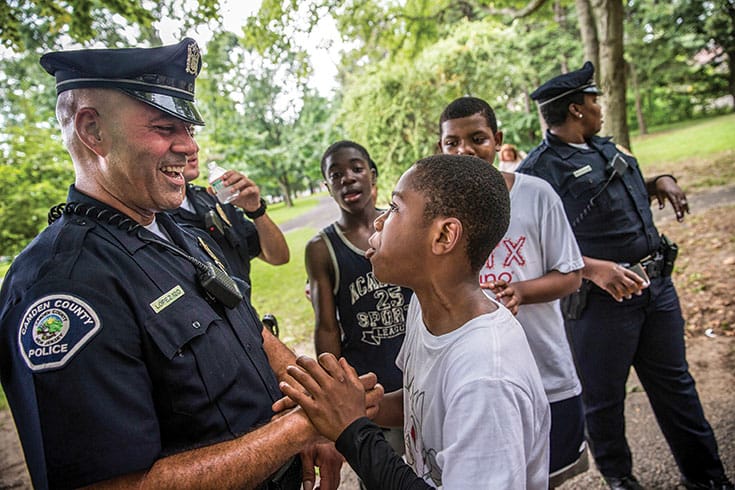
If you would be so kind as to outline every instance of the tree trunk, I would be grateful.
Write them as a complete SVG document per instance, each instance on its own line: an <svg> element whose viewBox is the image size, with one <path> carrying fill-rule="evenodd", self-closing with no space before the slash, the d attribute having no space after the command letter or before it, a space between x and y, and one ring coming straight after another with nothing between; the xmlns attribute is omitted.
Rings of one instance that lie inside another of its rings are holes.
<svg viewBox="0 0 735 490"><path fill-rule="evenodd" d="M623 56L623 3L619 0L591 0L591 4L596 23L599 42L599 75L601 88L604 94L602 101L603 114L604 118L602 132L603 134L612 136L617 143L630 149L630 141L626 115L626 93L625 64Z"/></svg>
<svg viewBox="0 0 735 490"><path fill-rule="evenodd" d="M594 65L596 69L596 80L599 84L599 45L596 25L594 17L591 9L590 0L575 0L579 23L579 28L584 48L584 52L585 60L591 61Z"/></svg>
<svg viewBox="0 0 735 490"><path fill-rule="evenodd" d="M642 108L642 103L639 84L638 83L636 68L634 63L628 63L631 75L631 83L633 87L635 99L635 108L639 131L641 135L647 134L647 128Z"/></svg>
<svg viewBox="0 0 735 490"><path fill-rule="evenodd" d="M567 25L566 18L566 13L565 9L560 0L555 0L553 6L554 18L556 22L559 26L561 30L565 30ZM560 63L561 73L569 73L569 65L568 60L564 52L560 53Z"/></svg>
<svg viewBox="0 0 735 490"><path fill-rule="evenodd" d="M729 93L733 100L733 105L732 109L735 113L735 50L727 51L728 61L728 69L729 67L728 76L728 81Z"/></svg>
<svg viewBox="0 0 735 490"><path fill-rule="evenodd" d="M282 194L284 201L286 207L293 207L293 202L292 198L291 193L290 183L286 174L278 178L279 187L281 188Z"/></svg>
<svg viewBox="0 0 735 490"><path fill-rule="evenodd" d="M527 88L523 88L524 110L525 114L532 114L532 106L536 106L532 102ZM538 109L537 108L537 113L540 123L541 139L545 134L547 127L545 122ZM530 127L528 131L528 137L529 141L533 142L537 142L539 140L533 127Z"/></svg>

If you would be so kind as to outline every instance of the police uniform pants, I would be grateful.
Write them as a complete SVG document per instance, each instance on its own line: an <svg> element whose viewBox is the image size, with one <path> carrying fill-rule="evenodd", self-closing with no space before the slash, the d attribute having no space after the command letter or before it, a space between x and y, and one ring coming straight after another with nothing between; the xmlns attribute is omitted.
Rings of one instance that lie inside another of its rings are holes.
<svg viewBox="0 0 735 490"><path fill-rule="evenodd" d="M583 399L590 447L600 472L606 477L619 477L632 474L631 453L625 437L624 403L626 392L626 382L631 366L635 367L638 376L646 392L658 422L682 474L693 482L721 478L724 474L713 432L705 416L685 358L684 323L677 294L669 276L652 280L651 286L640 295L619 303L596 286L590 292L586 309L578 320L567 320L567 326L583 388Z"/></svg>

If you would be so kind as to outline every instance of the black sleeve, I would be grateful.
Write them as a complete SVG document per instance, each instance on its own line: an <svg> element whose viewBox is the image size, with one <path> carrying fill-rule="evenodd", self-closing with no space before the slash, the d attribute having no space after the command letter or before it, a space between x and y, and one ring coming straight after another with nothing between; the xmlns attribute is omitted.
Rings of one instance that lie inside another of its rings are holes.
<svg viewBox="0 0 735 490"><path fill-rule="evenodd" d="M381 428L374 424L367 418L363 417L355 421L344 430L335 443L336 448L344 457L363 482L368 490L417 490L433 488L416 475L412 469L391 447L384 437Z"/></svg>

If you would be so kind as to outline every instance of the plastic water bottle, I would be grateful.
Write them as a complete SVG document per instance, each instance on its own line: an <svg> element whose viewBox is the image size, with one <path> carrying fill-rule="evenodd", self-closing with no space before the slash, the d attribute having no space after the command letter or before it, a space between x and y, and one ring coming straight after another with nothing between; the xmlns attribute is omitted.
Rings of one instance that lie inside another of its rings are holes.
<svg viewBox="0 0 735 490"><path fill-rule="evenodd" d="M224 204L228 203L234 199L239 195L239 191L232 192L225 185L222 177L226 170L218 165L214 162L210 162L208 165L209 177L209 183L215 191L217 199Z"/></svg>

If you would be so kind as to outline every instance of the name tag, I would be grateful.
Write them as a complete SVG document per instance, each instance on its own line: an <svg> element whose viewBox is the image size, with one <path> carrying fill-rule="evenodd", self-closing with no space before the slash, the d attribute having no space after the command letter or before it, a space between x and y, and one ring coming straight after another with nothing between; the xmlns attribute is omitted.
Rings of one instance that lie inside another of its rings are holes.
<svg viewBox="0 0 735 490"><path fill-rule="evenodd" d="M175 301L180 298L185 294L183 290L179 284L164 294L151 303L150 304L151 308L157 313L159 313L168 306Z"/></svg>
<svg viewBox="0 0 735 490"><path fill-rule="evenodd" d="M580 168L573 172L574 178L578 178L592 171L592 169L590 165L584 165L586 166Z"/></svg>

